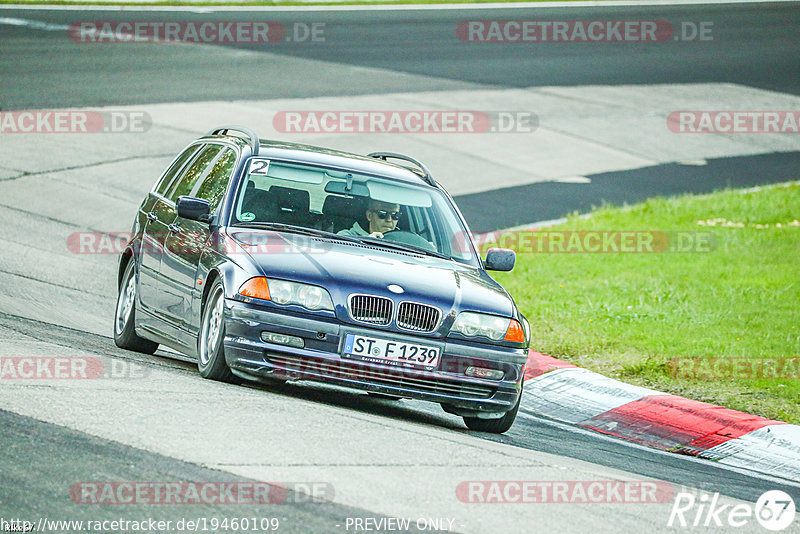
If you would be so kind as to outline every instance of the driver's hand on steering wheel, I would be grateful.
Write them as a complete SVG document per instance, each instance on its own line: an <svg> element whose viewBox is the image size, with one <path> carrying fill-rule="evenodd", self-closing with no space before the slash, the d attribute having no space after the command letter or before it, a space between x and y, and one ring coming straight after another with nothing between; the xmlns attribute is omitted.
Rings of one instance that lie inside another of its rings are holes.
<svg viewBox="0 0 800 534"><path fill-rule="evenodd" d="M377 232L377 231L369 234L369 237L384 238L384 234L381 232Z"/></svg>

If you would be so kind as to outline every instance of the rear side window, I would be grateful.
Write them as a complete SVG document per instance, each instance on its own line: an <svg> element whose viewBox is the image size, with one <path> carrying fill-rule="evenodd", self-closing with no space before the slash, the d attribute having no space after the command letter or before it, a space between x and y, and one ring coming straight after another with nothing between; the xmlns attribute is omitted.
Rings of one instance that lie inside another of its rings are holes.
<svg viewBox="0 0 800 534"><path fill-rule="evenodd" d="M205 178L202 182L198 182L190 193L191 196L203 199L209 201L210 205L210 211L215 211L224 196L236 162L236 152L232 149L226 148L220 152L212 163L209 171Z"/></svg>
<svg viewBox="0 0 800 534"><path fill-rule="evenodd" d="M205 146L199 154L189 166L181 178L169 188L169 193L164 196L175 203L178 197L190 194L196 183L207 175L209 165L214 161L216 157L224 147L220 145L210 144Z"/></svg>
<svg viewBox="0 0 800 534"><path fill-rule="evenodd" d="M164 195L176 175L190 158L197 152L200 147L197 144L189 147L182 153L179 156L168 169L164 174L158 185L156 190L159 195Z"/></svg>

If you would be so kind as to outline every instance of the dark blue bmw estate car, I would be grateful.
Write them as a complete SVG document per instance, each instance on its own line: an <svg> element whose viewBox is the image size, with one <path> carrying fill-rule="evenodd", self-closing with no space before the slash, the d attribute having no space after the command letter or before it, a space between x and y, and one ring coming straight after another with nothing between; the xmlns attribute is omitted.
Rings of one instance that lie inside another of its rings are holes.
<svg viewBox="0 0 800 534"><path fill-rule="evenodd" d="M507 292L486 271L513 269L514 251L490 248L484 260L479 256L464 220L453 201L422 164L398 153L375 153L363 156L310 146L262 140L245 127L220 127L187 146L166 170L139 207L129 243L120 260L114 334L118 347L153 354L160 343L196 359L202 377L231 382L243 379L275 384L290 380L316 380L356 388L387 399L412 398L439 403L445 411L461 416L469 429L499 433L510 429L518 410L530 328Z"/></svg>

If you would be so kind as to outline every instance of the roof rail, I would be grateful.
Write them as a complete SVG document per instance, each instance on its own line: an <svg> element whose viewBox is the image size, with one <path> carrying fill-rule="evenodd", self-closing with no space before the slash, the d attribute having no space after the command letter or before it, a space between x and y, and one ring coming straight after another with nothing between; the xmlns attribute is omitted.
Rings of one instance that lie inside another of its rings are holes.
<svg viewBox="0 0 800 534"><path fill-rule="evenodd" d="M432 177L431 173L428 170L422 163L415 159L398 153L386 152L374 152L367 155L371 157L387 161L387 158L399 159L416 165L423 175L423 179L429 184L433 186L437 185Z"/></svg>
<svg viewBox="0 0 800 534"><path fill-rule="evenodd" d="M242 126L231 125L229 126L224 126L218 127L205 134L210 135L224 134L228 131L231 130L246 134L249 139L251 150L253 155L257 155L259 151L259 140L257 134L252 130Z"/></svg>

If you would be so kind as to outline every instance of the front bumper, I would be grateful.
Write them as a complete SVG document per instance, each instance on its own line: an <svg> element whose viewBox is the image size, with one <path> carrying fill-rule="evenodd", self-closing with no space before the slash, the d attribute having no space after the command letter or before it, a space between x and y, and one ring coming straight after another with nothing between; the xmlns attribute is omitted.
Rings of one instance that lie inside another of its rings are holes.
<svg viewBox="0 0 800 534"><path fill-rule="evenodd" d="M370 391L440 403L447 411L461 415L496 417L513 408L519 397L527 353L525 349L496 347L366 328L340 322L334 318L320 318L279 313L227 298L225 309L226 326L225 349L227 365L236 372L254 377L321 381ZM427 370L360 361L340 356L346 333L368 335L396 341L437 346L442 356L437 369ZM302 338L305 346L301 348L263 341L261 335L264 331ZM470 377L463 373L469 365L503 370L503 379L495 380Z"/></svg>

